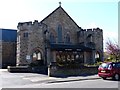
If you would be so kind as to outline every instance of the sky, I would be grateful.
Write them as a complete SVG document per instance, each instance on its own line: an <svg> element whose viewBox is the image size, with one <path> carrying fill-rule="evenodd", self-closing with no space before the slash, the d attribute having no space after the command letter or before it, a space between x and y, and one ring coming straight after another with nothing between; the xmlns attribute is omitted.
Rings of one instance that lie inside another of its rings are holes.
<svg viewBox="0 0 120 90"><path fill-rule="evenodd" d="M103 29L104 43L104 49L105 47L105 42L109 39L113 41L114 42L118 42L118 0L0 0L0 28L13 29L17 29L17 24L20 22L25 22L37 20L40 22L43 19L49 14L53 11L59 6L59 2L63 3L61 5L64 9L78 25L84 29L89 28L94 28L98 27L102 29Z"/></svg>

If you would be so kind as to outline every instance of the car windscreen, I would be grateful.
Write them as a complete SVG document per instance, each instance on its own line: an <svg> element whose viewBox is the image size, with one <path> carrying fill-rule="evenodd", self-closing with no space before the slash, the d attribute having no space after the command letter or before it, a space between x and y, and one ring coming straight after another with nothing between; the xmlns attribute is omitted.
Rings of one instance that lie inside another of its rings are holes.
<svg viewBox="0 0 120 90"><path fill-rule="evenodd" d="M104 63L99 66L103 68L108 68L110 64Z"/></svg>

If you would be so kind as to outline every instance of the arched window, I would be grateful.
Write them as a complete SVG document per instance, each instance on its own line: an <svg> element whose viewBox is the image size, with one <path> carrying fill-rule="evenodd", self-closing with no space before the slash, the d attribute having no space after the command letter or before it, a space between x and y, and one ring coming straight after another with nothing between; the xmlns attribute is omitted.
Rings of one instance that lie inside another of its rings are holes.
<svg viewBox="0 0 120 90"><path fill-rule="evenodd" d="M92 34L89 34L87 37L87 41L89 42L93 42L93 38Z"/></svg>
<svg viewBox="0 0 120 90"><path fill-rule="evenodd" d="M101 61L100 58L100 53L97 51L95 54L95 56L96 62L100 62Z"/></svg>
<svg viewBox="0 0 120 90"><path fill-rule="evenodd" d="M58 43L61 43L62 41L62 27L59 23L57 30L58 36Z"/></svg>
<svg viewBox="0 0 120 90"><path fill-rule="evenodd" d="M68 33L65 38L65 43L70 43L70 35Z"/></svg>
<svg viewBox="0 0 120 90"><path fill-rule="evenodd" d="M39 50L35 50L37 51L34 51L33 56L33 60L42 60L42 55L40 51Z"/></svg>
<svg viewBox="0 0 120 90"><path fill-rule="evenodd" d="M37 58L37 54L35 53L33 53L33 58Z"/></svg>
<svg viewBox="0 0 120 90"><path fill-rule="evenodd" d="M50 41L51 43L55 43L56 42L55 37L53 33L50 33Z"/></svg>
<svg viewBox="0 0 120 90"><path fill-rule="evenodd" d="M40 60L41 60L41 56L42 57L40 52L36 55L38 55L37 59Z"/></svg>

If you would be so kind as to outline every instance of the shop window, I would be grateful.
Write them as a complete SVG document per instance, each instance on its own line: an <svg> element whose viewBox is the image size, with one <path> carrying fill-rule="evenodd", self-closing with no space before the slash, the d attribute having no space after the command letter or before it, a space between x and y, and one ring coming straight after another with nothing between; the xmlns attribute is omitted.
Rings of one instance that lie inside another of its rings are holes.
<svg viewBox="0 0 120 90"><path fill-rule="evenodd" d="M74 58L79 59L79 55L75 55L77 56Z"/></svg>
<svg viewBox="0 0 120 90"><path fill-rule="evenodd" d="M72 55L71 58L72 61L74 61L74 55Z"/></svg>
<svg viewBox="0 0 120 90"><path fill-rule="evenodd" d="M70 55L67 55L67 60L70 61Z"/></svg>

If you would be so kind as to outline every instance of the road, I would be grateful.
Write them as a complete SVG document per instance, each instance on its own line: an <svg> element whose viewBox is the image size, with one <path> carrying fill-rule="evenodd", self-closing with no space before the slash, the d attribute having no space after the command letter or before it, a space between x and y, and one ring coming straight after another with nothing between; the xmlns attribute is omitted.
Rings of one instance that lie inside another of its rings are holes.
<svg viewBox="0 0 120 90"><path fill-rule="evenodd" d="M6 71L5 71L1 73L2 81L2 88L118 88L119 84L118 86L119 82L118 81L114 81L110 79L106 80L100 79L101 78L91 79L86 79L82 80L78 79L81 77L79 76L80 77L75 77L75 80L69 80L69 77L68 79L64 78L54 78L49 77L46 75L31 73L10 73Z"/></svg>

